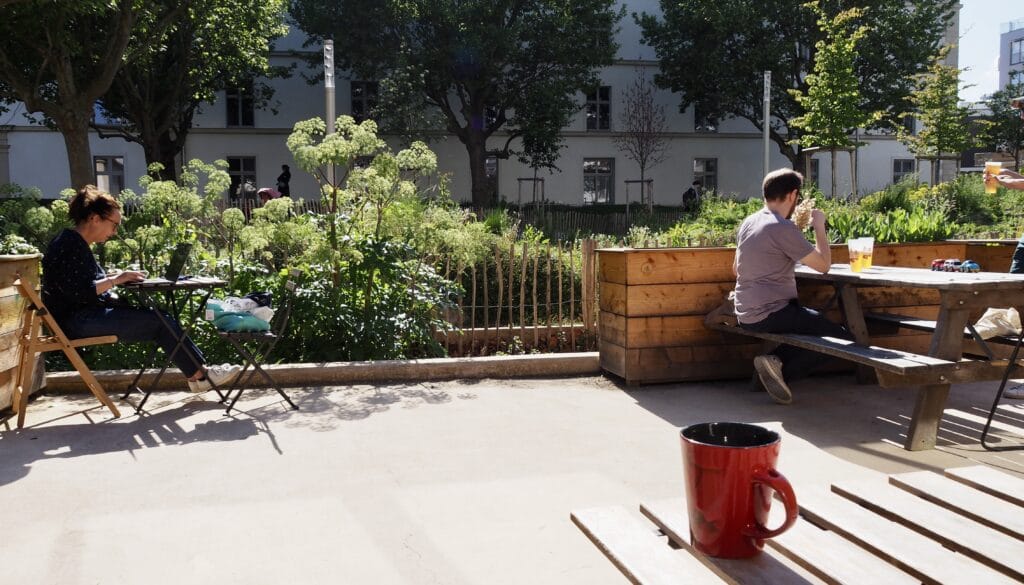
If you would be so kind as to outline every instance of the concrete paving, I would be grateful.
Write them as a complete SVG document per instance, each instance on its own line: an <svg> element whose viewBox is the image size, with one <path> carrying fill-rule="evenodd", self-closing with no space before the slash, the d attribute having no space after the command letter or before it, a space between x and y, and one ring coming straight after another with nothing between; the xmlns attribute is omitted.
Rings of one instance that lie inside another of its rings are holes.
<svg viewBox="0 0 1024 585"><path fill-rule="evenodd" d="M698 421L733 420L766 423L784 432L780 469L797 487L882 473L986 464L1024 477L1024 453L988 454L977 445L980 423L996 390L994 383L954 386L937 450L910 453L900 448L914 401L914 392L856 385L851 376L816 378L794 386L795 403L781 407L742 383L695 383L626 388L602 376L572 378L462 381L297 388L290 391L302 410L290 411L274 393L251 391L239 403L243 410L226 417L213 394L158 393L149 400L149 414L112 420L90 395L44 396L31 403L26 430L0 429L0 504L5 513L5 542L0 547L5 582L33 584L467 584L620 584L626 581L569 520L570 510L619 504L635 511L640 501L676 497L683 493L678 428ZM1001 423L1024 436L1024 403L1004 407Z"/></svg>

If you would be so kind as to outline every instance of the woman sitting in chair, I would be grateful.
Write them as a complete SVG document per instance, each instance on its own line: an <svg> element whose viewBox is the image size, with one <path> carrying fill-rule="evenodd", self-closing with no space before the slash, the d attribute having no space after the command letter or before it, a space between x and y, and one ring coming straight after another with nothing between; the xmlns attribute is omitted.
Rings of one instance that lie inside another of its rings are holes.
<svg viewBox="0 0 1024 585"><path fill-rule="evenodd" d="M104 242L115 235L122 220L121 204L110 194L90 185L80 189L70 202L69 215L76 226L64 230L50 243L43 258L42 299L47 308L69 339L109 335L116 335L121 342L156 342L168 355L173 351L181 334L181 326L174 318L164 314L175 331L173 336L153 310L128 306L119 302L110 292L114 286L144 280L144 273L128 270L108 276L96 260L90 248L91 244ZM189 389L195 393L211 389L211 381L218 386L231 383L241 370L239 365L206 366L204 356L188 336L173 357L174 363L188 379Z"/></svg>

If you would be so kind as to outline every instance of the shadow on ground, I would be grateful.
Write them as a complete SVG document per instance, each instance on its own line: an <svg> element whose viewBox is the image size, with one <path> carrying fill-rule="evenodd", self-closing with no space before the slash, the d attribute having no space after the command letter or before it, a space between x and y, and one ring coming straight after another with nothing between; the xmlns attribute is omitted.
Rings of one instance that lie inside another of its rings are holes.
<svg viewBox="0 0 1024 585"><path fill-rule="evenodd" d="M1024 451L995 453L984 450L980 444L980 436L998 387L998 382L954 385L940 426L936 450L910 453L902 449L914 408L917 391L912 388L881 388L875 385L858 385L852 375L837 374L813 377L793 383L794 403L785 406L776 404L763 392L752 391L750 383L736 381L701 383L685 383L630 387L617 380L617 386L636 400L639 405L679 428L700 422L719 421L780 421L788 431L840 457L884 471L923 469L938 471L950 467L982 463L1024 475ZM1024 401L1004 400L998 410L989 437L989 444L1024 446Z"/></svg>

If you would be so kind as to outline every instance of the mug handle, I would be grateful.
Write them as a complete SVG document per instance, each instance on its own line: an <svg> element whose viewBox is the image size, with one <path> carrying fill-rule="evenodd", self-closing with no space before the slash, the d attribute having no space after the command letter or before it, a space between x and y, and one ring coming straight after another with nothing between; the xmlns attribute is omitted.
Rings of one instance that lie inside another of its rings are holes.
<svg viewBox="0 0 1024 585"><path fill-rule="evenodd" d="M748 529L749 536L760 539L772 538L781 534L790 528L798 518L799 510L795 494L791 485L781 473L774 469L756 471L753 475L753 482L764 484L776 491L784 503L786 511L786 516L783 524L774 530L758 524Z"/></svg>

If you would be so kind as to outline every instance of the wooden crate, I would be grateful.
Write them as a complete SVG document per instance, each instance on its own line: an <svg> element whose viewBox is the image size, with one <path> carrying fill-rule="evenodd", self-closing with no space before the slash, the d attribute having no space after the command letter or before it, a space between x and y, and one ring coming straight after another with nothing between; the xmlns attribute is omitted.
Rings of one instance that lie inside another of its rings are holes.
<svg viewBox="0 0 1024 585"><path fill-rule="evenodd" d="M37 286L39 278L39 254L32 255L0 255L0 410L11 407L11 397L18 378L19 336L26 299L18 295L13 284L19 272L29 282ZM42 378L42 369L41 365L35 369L37 374L34 378L33 391L37 390Z"/></svg>
<svg viewBox="0 0 1024 585"><path fill-rule="evenodd" d="M752 358L760 349L760 342L740 343L703 327L703 316L718 304L735 285L731 270L734 248L667 248L651 249L612 248L599 250L599 351L602 368L632 384L741 378L752 375ZM934 258L975 259L988 271L1003 272L1008 269L1014 247L954 242L916 244L875 245L875 265L929 267ZM859 291L863 308L933 318L937 316L938 294L934 291L882 287ZM908 330L884 331L873 336L873 344L926 354L930 338L928 334ZM832 286L801 284L800 302L812 307L822 307L833 294ZM832 246L833 263L849 262L846 245ZM838 311L834 308L830 315L839 320Z"/></svg>

